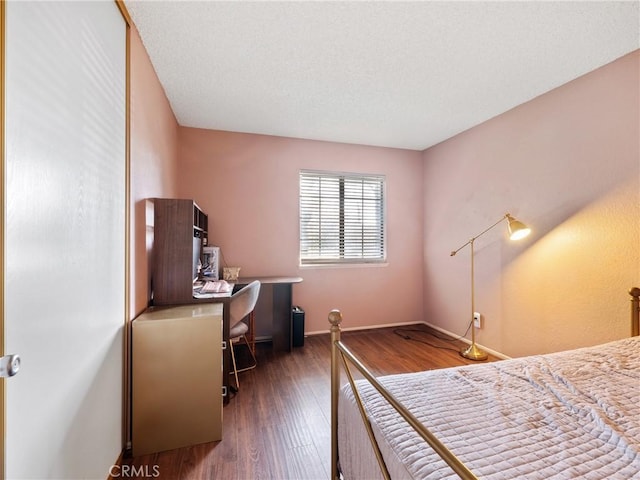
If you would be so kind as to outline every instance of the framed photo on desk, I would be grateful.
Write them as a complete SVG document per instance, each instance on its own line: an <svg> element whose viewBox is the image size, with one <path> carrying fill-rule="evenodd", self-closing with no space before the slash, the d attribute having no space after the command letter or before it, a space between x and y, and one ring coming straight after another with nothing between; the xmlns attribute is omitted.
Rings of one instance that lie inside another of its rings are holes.
<svg viewBox="0 0 640 480"><path fill-rule="evenodd" d="M219 270L220 248L215 246L204 246L203 249L203 273L208 279L213 280L219 280Z"/></svg>

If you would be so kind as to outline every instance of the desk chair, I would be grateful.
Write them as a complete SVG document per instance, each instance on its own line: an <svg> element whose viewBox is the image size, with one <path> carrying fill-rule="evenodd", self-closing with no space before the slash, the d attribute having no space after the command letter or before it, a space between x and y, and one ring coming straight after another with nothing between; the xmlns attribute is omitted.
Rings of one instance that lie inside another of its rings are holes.
<svg viewBox="0 0 640 480"><path fill-rule="evenodd" d="M260 287L260 281L253 281L232 295L230 303L230 329L229 338L231 351L233 372L236 383L236 388L239 389L238 373L244 371L257 367L254 342L249 342L246 335L250 331L250 335L253 339L254 331L253 319L254 309L258 298ZM237 367L233 345L241 340L246 344L253 359L253 365L239 370ZM248 317L249 324L245 323L244 319Z"/></svg>

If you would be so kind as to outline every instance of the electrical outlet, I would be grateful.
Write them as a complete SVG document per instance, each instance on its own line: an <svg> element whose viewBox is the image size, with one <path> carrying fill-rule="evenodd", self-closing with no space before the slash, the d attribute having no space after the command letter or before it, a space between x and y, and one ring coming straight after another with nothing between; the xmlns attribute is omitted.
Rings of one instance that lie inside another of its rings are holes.
<svg viewBox="0 0 640 480"><path fill-rule="evenodd" d="M473 317L474 323L474 327L478 329L481 329L482 327L482 317L480 313L478 312L474 312Z"/></svg>

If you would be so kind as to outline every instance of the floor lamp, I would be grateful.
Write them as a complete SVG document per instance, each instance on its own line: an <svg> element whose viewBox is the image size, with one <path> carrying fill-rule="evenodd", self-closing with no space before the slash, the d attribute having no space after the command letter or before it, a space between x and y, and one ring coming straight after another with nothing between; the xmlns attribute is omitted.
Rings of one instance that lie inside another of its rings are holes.
<svg viewBox="0 0 640 480"><path fill-rule="evenodd" d="M496 226L504 220L508 221L509 236L511 240L518 240L527 236L532 230L517 220L507 212L502 218L471 239L456 250L452 251L450 255L455 256L460 250L469 245L471 250L471 324L472 340L470 346L460 351L460 355L468 359L479 361L488 359L488 354L476 346L475 341L475 324L474 320L475 304L474 260L474 244L475 240L483 235Z"/></svg>

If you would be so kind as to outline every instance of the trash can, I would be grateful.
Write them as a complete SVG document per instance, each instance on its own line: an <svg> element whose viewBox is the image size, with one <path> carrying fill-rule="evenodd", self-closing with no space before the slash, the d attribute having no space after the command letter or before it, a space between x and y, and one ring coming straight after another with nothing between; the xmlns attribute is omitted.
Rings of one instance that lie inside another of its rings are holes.
<svg viewBox="0 0 640 480"><path fill-rule="evenodd" d="M292 313L292 347L300 347L304 346L304 322L305 312L298 306L294 306Z"/></svg>

